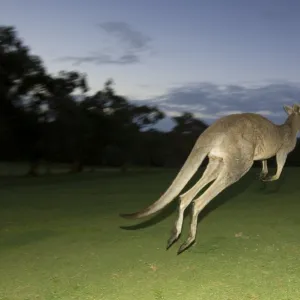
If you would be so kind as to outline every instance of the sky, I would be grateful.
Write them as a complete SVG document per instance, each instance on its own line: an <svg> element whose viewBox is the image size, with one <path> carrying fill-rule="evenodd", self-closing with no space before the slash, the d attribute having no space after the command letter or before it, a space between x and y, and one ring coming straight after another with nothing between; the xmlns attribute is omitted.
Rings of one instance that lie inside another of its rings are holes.
<svg viewBox="0 0 300 300"><path fill-rule="evenodd" d="M42 58L49 72L54 74L61 70L77 70L87 74L91 93L101 89L108 78L114 79L116 92L137 103L156 105L171 117L188 110L209 124L221 116L237 112L258 112L278 123L283 122L286 116L282 108L284 104L300 103L300 0L294 0L125 0L51 0L0 0L0 24L15 26L19 35L34 53ZM162 127L169 128L172 124L168 119L161 123Z"/></svg>

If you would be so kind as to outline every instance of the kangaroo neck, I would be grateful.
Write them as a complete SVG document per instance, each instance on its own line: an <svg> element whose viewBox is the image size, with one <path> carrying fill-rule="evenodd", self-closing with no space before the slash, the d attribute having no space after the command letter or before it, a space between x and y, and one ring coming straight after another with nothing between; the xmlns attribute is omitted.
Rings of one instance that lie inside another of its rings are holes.
<svg viewBox="0 0 300 300"><path fill-rule="evenodd" d="M283 124L279 125L279 131L284 145L289 146L287 145L294 146L296 143L296 141L298 130L294 121L294 120L293 116L289 116Z"/></svg>

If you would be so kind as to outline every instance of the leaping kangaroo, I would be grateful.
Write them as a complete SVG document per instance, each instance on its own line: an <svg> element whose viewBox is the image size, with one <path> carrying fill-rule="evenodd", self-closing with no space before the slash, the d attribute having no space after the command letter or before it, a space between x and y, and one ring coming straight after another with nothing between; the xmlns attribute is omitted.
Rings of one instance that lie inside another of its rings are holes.
<svg viewBox="0 0 300 300"><path fill-rule="evenodd" d="M284 123L279 125L275 124L266 118L258 114L252 113L247 113L233 114L220 118L207 128L198 138L186 161L176 177L164 194L155 202L146 208L138 212L127 214L119 214L125 218L141 218L154 214L166 206L178 195L198 169L206 156L208 156L209 160L207 167L199 181L190 189L186 192L180 195L178 216L167 244L167 249L177 240L181 232L182 228L184 212L188 205L193 201L192 212L189 235L186 241L180 247L177 254L179 254L189 247L195 241L198 215L209 202L226 188L236 182L249 171L255 161L261 160L263 168L260 175L263 181L271 181L279 179L286 161L287 155L295 148L297 139L297 134L300 129L300 105L295 103L292 107L285 105L283 107L288 116ZM275 175L268 177L268 172L266 160L276 155L277 171ZM202 195L195 199L194 198L199 192L203 188L212 181L214 181L211 185Z"/></svg>

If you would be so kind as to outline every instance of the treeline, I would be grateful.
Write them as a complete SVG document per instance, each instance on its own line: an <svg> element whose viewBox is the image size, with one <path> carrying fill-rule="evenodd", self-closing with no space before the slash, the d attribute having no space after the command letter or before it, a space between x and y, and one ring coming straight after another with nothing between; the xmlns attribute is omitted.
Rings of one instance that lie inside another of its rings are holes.
<svg viewBox="0 0 300 300"><path fill-rule="evenodd" d="M207 127L205 123L197 119L190 112L185 112L180 116L172 118L175 124L174 128L168 132L162 132L152 127L166 116L156 106L136 105L132 103L115 91L113 81L109 79L104 83L103 88L90 96L87 76L77 71L62 71L57 74L49 74L41 58L32 54L29 47L22 41L14 27L3 25L0 29L0 161L27 161L29 166L28 174L37 176L40 163L45 162L49 165L53 163L65 163L69 164L71 172L81 172L85 166L94 167L116 167L126 170L129 165L148 167L178 167L182 165L193 146L197 138ZM297 149L289 157L287 164L300 165L300 148L298 143Z"/></svg>
<svg viewBox="0 0 300 300"><path fill-rule="evenodd" d="M103 89L92 95L88 95L89 89L87 76L77 71L62 71L55 75L49 74L41 58L32 54L29 47L22 41L14 27L8 26L1 26L0 32L0 161L28 161L30 165L28 173L36 176L40 162L55 163L69 163L71 172L79 172L86 166L100 166L119 167L126 171L127 165L152 166L162 167L179 165L184 161L198 136L207 126L201 121L194 118L192 114L186 113L174 118L175 126L171 132L163 132L153 129L153 125L165 117L164 113L154 106L136 105L131 103L124 97L116 93L112 80L107 80L104 84Z"/></svg>

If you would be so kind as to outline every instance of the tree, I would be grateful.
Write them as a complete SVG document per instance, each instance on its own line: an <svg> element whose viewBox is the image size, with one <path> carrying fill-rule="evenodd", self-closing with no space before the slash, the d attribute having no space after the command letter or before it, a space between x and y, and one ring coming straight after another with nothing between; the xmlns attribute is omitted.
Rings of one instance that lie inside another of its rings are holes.
<svg viewBox="0 0 300 300"><path fill-rule="evenodd" d="M172 131L177 133L186 134L194 134L198 135L202 132L207 128L207 124L200 120L195 118L193 114L188 112L185 112L181 114L183 115L177 116L172 118L175 123L175 125Z"/></svg>
<svg viewBox="0 0 300 300"><path fill-rule="evenodd" d="M30 54L29 49L18 36L14 27L8 26L0 26L0 79L0 116L2 129L0 139L3 146L2 151L5 153L9 153L11 149L15 149L13 155L29 159L34 155L33 148L38 139L39 133L38 121L39 117L37 112L42 100L43 85L45 78L45 69L41 60L38 56Z"/></svg>
<svg viewBox="0 0 300 300"><path fill-rule="evenodd" d="M175 123L175 125L173 129L169 135L169 145L172 150L169 154L170 162L169 160L168 164L173 165L181 165L186 159L188 155L200 134L207 128L207 125L199 119L195 118L193 114L188 112L184 112L180 115L172 118Z"/></svg>
<svg viewBox="0 0 300 300"><path fill-rule="evenodd" d="M45 155L46 150L50 143L49 138L50 136L53 142L53 135L49 135L49 124L55 122L56 128L63 132L64 136L61 140L64 141L65 145L76 164L78 164L84 133L83 119L84 115L80 111L78 103L74 99L72 94L78 90L84 93L88 90L86 75L73 71L68 72L64 71L59 72L58 76L52 76L47 74L41 59L37 56L31 54L29 49L18 36L14 27L8 27L1 26L0 31L0 104L1 108L0 113L1 125L0 138L3 144L7 146L7 149L22 149L20 153L13 153L21 158L28 158L31 162L31 166L28 174L36 175L40 159Z"/></svg>
<svg viewBox="0 0 300 300"><path fill-rule="evenodd" d="M139 132L152 125L164 117L164 114L154 107L142 106L136 106L132 104L124 97L117 94L113 87L114 82L110 79L105 82L103 90L96 93L91 98L87 98L84 104L89 115L96 127L95 127L92 144L97 153L103 153L102 157L105 164L111 162L113 157L115 157L115 165L118 161L118 165L122 166L122 170L126 170L127 165L131 160L134 146L140 136Z"/></svg>
<svg viewBox="0 0 300 300"><path fill-rule="evenodd" d="M152 128L156 123L164 118L164 113L154 106L140 105L133 104L125 97L117 93L112 78L106 81L102 90L98 91L93 96L87 96L88 84L86 75L76 71L62 71L55 75L48 74L41 59L37 56L30 53L30 50L19 37L14 27L2 26L0 30L0 144L0 158L5 159L25 159L30 161L29 174L36 175L41 160L70 163L72 172L78 172L82 170L84 165L106 165L120 167L124 170L131 163L142 165L161 166L171 164L166 160L171 157L176 165L181 164L186 158L192 146L200 134L206 129L207 125L190 113L186 112L179 116L173 118L175 125L171 132L164 133Z"/></svg>
<svg viewBox="0 0 300 300"><path fill-rule="evenodd" d="M48 103L45 114L46 116L45 122L55 122L55 123L60 135L60 144L61 148L65 148L72 162L71 172L76 172L81 171L83 167L83 157L85 141L88 128L87 119L81 105L81 101L76 100L76 95L73 94L80 91L82 97L88 90L87 80L85 75L75 71L65 72L67 71L60 71L57 76L47 76L46 85L48 93Z"/></svg>

